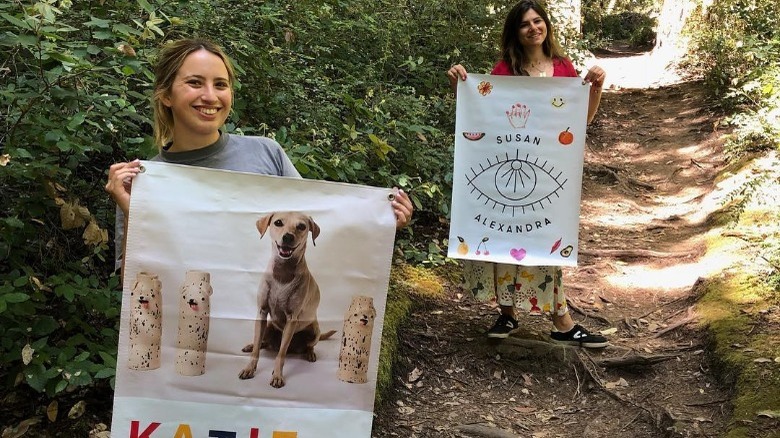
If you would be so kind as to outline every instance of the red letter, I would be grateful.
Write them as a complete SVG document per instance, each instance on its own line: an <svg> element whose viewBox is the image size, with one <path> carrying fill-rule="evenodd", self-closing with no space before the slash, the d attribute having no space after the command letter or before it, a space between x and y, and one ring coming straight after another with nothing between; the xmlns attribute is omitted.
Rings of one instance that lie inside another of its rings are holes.
<svg viewBox="0 0 780 438"><path fill-rule="evenodd" d="M140 425L138 421L132 421L131 423L130 438L150 438L151 434L159 427L161 423L150 423L143 432L139 435L138 430L139 432L139 425Z"/></svg>
<svg viewBox="0 0 780 438"><path fill-rule="evenodd" d="M251 428L250 431L250 438L259 438L259 429L255 428Z"/></svg>

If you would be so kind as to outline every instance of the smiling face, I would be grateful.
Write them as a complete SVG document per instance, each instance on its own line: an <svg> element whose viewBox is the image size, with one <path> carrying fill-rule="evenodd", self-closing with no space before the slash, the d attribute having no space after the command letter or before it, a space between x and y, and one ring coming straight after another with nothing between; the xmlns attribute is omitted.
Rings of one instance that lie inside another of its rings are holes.
<svg viewBox="0 0 780 438"><path fill-rule="evenodd" d="M548 32L546 22L534 9L529 9L522 17L519 25L518 34L518 38L521 45L527 49L534 46L541 46L547 37Z"/></svg>
<svg viewBox="0 0 780 438"><path fill-rule="evenodd" d="M173 121L173 144L169 150L173 151L190 150L206 146L217 141L219 137L219 129L225 122L232 106L232 90L227 67L220 57L204 49L191 53L187 56L178 71L167 93L162 100L163 104L171 110Z"/></svg>

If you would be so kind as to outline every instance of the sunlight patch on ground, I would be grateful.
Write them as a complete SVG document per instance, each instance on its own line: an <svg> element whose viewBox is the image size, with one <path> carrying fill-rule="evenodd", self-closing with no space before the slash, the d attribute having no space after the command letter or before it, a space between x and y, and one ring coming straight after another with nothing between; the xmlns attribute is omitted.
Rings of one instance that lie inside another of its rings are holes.
<svg viewBox="0 0 780 438"><path fill-rule="evenodd" d="M661 268L645 265L633 265L620 267L620 271L605 278L607 282L616 287L625 288L660 289L672 289L692 286L699 277L706 277L722 270L731 264L728 257L709 257L694 263L680 264Z"/></svg>
<svg viewBox="0 0 780 438"><path fill-rule="evenodd" d="M586 203L596 212L604 212L599 215L589 215L588 224L609 225L623 229L631 229L640 226L646 226L654 221L665 220L675 217L684 217L691 222L696 223L704 219L712 211L705 208L695 200L707 192L704 188L690 187L675 195L663 197L655 200L657 204L650 209L639 208L628 203L606 199L602 201L593 201Z"/></svg>
<svg viewBox="0 0 780 438"><path fill-rule="evenodd" d="M585 61L585 66L600 65L607 73L604 88L643 88L664 86L682 82L682 78L671 65L676 58L657 52L650 52L640 55L627 57L590 59Z"/></svg>

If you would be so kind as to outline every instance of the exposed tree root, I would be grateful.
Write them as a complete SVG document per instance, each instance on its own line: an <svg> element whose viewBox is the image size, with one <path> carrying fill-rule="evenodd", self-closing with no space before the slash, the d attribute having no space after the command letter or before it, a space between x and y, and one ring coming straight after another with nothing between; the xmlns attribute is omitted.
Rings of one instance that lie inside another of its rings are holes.
<svg viewBox="0 0 780 438"><path fill-rule="evenodd" d="M454 428L466 436L471 437L496 438L521 438L517 435L495 427L473 424L468 425L462 425Z"/></svg>
<svg viewBox="0 0 780 438"><path fill-rule="evenodd" d="M622 357L600 359L595 361L596 364L602 367L609 368L616 368L638 366L642 366L644 367L676 358L679 355L641 355L633 354Z"/></svg>

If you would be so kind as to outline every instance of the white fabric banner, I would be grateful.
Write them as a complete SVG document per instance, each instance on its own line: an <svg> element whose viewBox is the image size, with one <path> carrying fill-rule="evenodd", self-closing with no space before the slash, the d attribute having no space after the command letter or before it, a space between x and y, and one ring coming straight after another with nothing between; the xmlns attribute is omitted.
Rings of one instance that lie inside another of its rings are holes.
<svg viewBox="0 0 780 438"><path fill-rule="evenodd" d="M392 190L337 183L232 172L144 161L145 171L134 179L128 230L112 429L112 437L237 437L268 438L370 436L379 352L396 221L388 197ZM281 380L272 377L282 330L277 331L276 348L261 348L254 378L239 379L239 374L251 368L251 350L255 337L260 292L265 291L271 311L266 329L299 318L309 330L315 314L321 335L336 332L314 345L315 362L304 344L314 338L291 344L283 361Z"/></svg>
<svg viewBox="0 0 780 438"><path fill-rule="evenodd" d="M531 266L575 266L577 262L578 232L588 97L588 85L583 85L581 78L546 78L469 74L466 81L458 81L453 188L448 257Z"/></svg>

